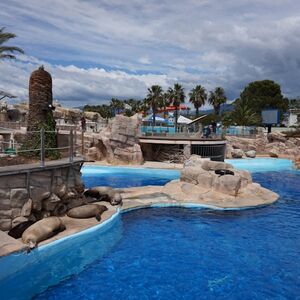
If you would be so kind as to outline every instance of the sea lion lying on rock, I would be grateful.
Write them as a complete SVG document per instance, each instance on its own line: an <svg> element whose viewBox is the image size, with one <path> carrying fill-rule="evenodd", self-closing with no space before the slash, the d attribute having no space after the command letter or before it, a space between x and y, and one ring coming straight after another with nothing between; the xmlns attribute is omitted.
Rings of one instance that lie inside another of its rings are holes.
<svg viewBox="0 0 300 300"><path fill-rule="evenodd" d="M33 224L34 224L34 221L26 221L17 225L11 229L8 233L8 235L16 239L21 238L24 231Z"/></svg>
<svg viewBox="0 0 300 300"><path fill-rule="evenodd" d="M51 216L53 217L48 217L41 220L35 223L26 229L22 235L22 239L24 243L28 245L31 249L36 247L37 243L38 243L49 238L58 233L62 231L66 228L62 221L59 217L57 217Z"/></svg>
<svg viewBox="0 0 300 300"><path fill-rule="evenodd" d="M85 205L77 207L71 209L67 212L67 216L71 217L72 218L89 218L94 217L99 221L101 220L101 216L104 211L108 210L106 206L102 205L94 204L89 204Z"/></svg>
<svg viewBox="0 0 300 300"><path fill-rule="evenodd" d="M222 176L225 175L234 175L234 172L230 170L224 169L217 169L219 170L215 170L215 174Z"/></svg>
<svg viewBox="0 0 300 300"><path fill-rule="evenodd" d="M83 194L87 197L87 201L89 202L104 201L108 202L112 205L118 205L122 203L122 198L120 193L116 192L113 188L105 186L98 186L100 187L96 187L86 190Z"/></svg>

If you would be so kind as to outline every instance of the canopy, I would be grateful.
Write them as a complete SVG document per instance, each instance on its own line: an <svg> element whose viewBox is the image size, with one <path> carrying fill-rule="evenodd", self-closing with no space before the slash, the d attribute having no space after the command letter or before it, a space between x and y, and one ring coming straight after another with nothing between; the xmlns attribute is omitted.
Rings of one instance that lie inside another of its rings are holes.
<svg viewBox="0 0 300 300"><path fill-rule="evenodd" d="M158 115L155 116L155 121L158 122L162 122L167 123L167 120L163 118ZM147 115L144 119L143 117L143 121L148 122L146 121L150 122L148 121L153 121L153 114L152 114L148 116Z"/></svg>
<svg viewBox="0 0 300 300"><path fill-rule="evenodd" d="M189 124L193 121L190 119L185 117L180 115L177 121L178 124Z"/></svg>

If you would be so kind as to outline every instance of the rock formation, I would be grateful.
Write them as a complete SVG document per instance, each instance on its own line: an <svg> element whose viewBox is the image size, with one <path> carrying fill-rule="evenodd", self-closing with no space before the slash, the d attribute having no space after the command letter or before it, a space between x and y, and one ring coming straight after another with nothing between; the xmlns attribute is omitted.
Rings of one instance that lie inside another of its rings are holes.
<svg viewBox="0 0 300 300"><path fill-rule="evenodd" d="M258 206L272 203L278 199L278 195L275 193L262 187L258 183L253 183L251 175L248 171L238 170L234 169L232 165L222 162L216 162L204 159L196 158L193 156L186 163L181 172L180 180L174 180L161 187L154 187L132 188L124 189L122 194L123 200L123 207L127 208L138 207L156 203L177 204L185 203L196 204L211 205L222 208L241 208ZM227 170L231 174L221 176L217 174L221 170Z"/></svg>
<svg viewBox="0 0 300 300"><path fill-rule="evenodd" d="M141 164L143 161L143 157L141 149L138 138L138 127L139 125L137 117L129 117L118 115L110 121L107 127L98 134L93 134L93 143L88 151L88 158L93 160L105 158L108 163L115 164Z"/></svg>
<svg viewBox="0 0 300 300"><path fill-rule="evenodd" d="M254 158L258 154L273 157L288 157L292 159L300 154L300 138L296 137L289 138L282 133L278 133L274 132L267 135L262 134L258 134L255 138L248 138L233 136L227 136L227 145L226 158L240 158L245 157Z"/></svg>

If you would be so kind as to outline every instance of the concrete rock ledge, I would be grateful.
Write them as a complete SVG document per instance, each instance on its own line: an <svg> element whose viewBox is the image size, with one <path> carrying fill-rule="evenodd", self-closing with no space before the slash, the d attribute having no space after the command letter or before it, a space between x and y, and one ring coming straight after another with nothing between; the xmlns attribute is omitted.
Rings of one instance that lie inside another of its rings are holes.
<svg viewBox="0 0 300 300"><path fill-rule="evenodd" d="M174 180L161 187L154 186L123 189L122 197L123 199L123 208L131 208L135 206L151 205L157 203L190 203L206 205L226 209L230 208L234 209L255 207L270 204L276 201L279 197L279 195L267 189L262 187L257 183L253 183L251 175L248 171L234 169L232 165L222 162L215 162L200 158L196 156L192 156L186 163L181 172L180 180ZM220 169L225 175L215 174L220 173Z"/></svg>

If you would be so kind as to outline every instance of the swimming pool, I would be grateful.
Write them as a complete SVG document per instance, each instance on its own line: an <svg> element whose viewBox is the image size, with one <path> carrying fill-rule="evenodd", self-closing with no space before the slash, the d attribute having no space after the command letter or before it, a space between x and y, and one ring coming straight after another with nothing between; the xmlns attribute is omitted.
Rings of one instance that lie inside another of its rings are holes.
<svg viewBox="0 0 300 300"><path fill-rule="evenodd" d="M157 169L134 168L130 167L118 167L96 166L84 166L82 169L82 178L87 188L98 186L110 186L115 188L118 187L122 188L127 187L139 186L152 185L163 185L175 178L179 178L180 174L179 170Z"/></svg>
<svg viewBox="0 0 300 300"><path fill-rule="evenodd" d="M272 205L262 208L243 211L215 211L210 209L156 208L136 210L117 217L105 227L100 229L92 229L86 233L58 244L40 248L38 252L29 254L29 260L26 270L10 276L1 282L1 296L8 300L5 293L9 288L20 296L31 296L38 292L37 299L204 299L296 299L300 294L300 237L299 233L300 221L300 191L299 187L300 177L299 171L286 169L279 172L261 172L253 173L254 180L280 194L280 200ZM10 263L22 263L24 256L11 257Z"/></svg>
<svg viewBox="0 0 300 300"><path fill-rule="evenodd" d="M170 181L170 180L179 178L180 174L179 170L161 169L147 169L143 168L121 167L95 166L84 166L82 169L82 178L87 188L98 186L124 187L152 185L163 185ZM285 159L261 158L257 158L253 159L228 159L226 161L238 169L246 169L252 172L261 172L293 170L293 164L291 160Z"/></svg>
<svg viewBox="0 0 300 300"><path fill-rule="evenodd" d="M294 166L292 161L288 159L268 158L246 158L244 159L228 159L225 161L231 164L235 167L235 168L247 170L251 172L278 172L288 170L293 170Z"/></svg>

